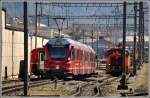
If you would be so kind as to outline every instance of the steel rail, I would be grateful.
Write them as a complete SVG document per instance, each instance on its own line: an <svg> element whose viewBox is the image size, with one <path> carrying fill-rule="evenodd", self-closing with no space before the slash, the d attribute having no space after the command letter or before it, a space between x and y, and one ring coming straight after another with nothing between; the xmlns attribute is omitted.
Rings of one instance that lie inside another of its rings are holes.
<svg viewBox="0 0 150 98"><path fill-rule="evenodd" d="M23 84L24 86L23 82L22 84L15 85L2 87L2 94L6 94L11 92L20 90L24 89L24 88ZM34 87L44 85L51 83L54 83L54 81L46 80L42 81L44 80L40 81L37 81L29 82L29 87Z"/></svg>

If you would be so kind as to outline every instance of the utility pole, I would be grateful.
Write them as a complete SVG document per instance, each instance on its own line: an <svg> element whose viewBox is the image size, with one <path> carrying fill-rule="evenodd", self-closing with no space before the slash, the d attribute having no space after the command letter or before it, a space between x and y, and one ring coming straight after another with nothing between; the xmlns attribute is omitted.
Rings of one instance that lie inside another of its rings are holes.
<svg viewBox="0 0 150 98"><path fill-rule="evenodd" d="M138 41L138 61L139 65L138 63L138 69L140 69L140 67L142 64L142 21L143 7L143 2L140 2L139 5L139 28Z"/></svg>
<svg viewBox="0 0 150 98"><path fill-rule="evenodd" d="M137 2L135 2L134 5L134 14L135 12L134 21L134 43L133 56L133 74L136 75L136 55L135 57L136 53L136 39L137 25Z"/></svg>
<svg viewBox="0 0 150 98"><path fill-rule="evenodd" d="M86 31L82 30L83 36L83 42L85 45L85 32Z"/></svg>
<svg viewBox="0 0 150 98"><path fill-rule="evenodd" d="M2 70L2 54L3 56L2 51L3 53L2 48L2 38L3 40L2 35L3 32L1 32L0 35L0 70ZM2 24L2 15L0 15L0 20ZM2 78L0 78L0 81L2 87ZM2 1L0 1L0 6L2 6ZM2 25L0 25L0 30L2 30ZM2 90L0 90L1 95L2 97ZM2 12L2 8L1 7L0 12ZM5 68L7 69L6 65ZM4 66L3 65L3 67L4 67ZM2 73L2 72L1 71L1 73ZM7 73L6 74L7 76ZM6 76L6 78L7 78L7 77Z"/></svg>
<svg viewBox="0 0 150 98"><path fill-rule="evenodd" d="M14 31L12 31L12 79L14 75Z"/></svg>
<svg viewBox="0 0 150 98"><path fill-rule="evenodd" d="M97 58L96 62L97 60L97 67L99 67L98 59L99 57L99 53L98 49L100 48L98 46L99 42L98 44L99 38L99 33L96 29L97 35L97 39L96 37L97 41L97 47L96 52L97 50L97 55L96 60Z"/></svg>
<svg viewBox="0 0 150 98"><path fill-rule="evenodd" d="M143 60L142 61L144 61L144 16L143 5L143 1L141 6L142 8L141 14L142 16L142 31L141 29L142 37L142 52L141 55L142 53L142 58ZM142 62L142 63L143 63L144 62Z"/></svg>
<svg viewBox="0 0 150 98"><path fill-rule="evenodd" d="M35 7L35 15L36 13L35 22L35 48L37 48L37 6L38 6L36 1L35 5L36 9Z"/></svg>
<svg viewBox="0 0 150 98"><path fill-rule="evenodd" d="M123 68L122 78L120 82L120 85L118 85L118 89L128 89L128 86L126 84L126 73L125 60L126 55L125 52L126 38L126 8L127 4L125 1L123 4L123 41L122 54L122 62L123 60L122 64Z"/></svg>
<svg viewBox="0 0 150 98"><path fill-rule="evenodd" d="M141 53L140 60L140 66L142 66L143 56L143 2L140 2L140 13L139 11L140 15L140 24L141 22L140 27L141 25L140 30L140 36L141 34L140 39L140 55Z"/></svg>
<svg viewBox="0 0 150 98"><path fill-rule="evenodd" d="M27 12L28 14L27 10L28 12L27 6L27 2L24 2L24 69L25 67L24 71L25 69L24 74L24 96L27 96L28 94L28 19L27 16L28 18Z"/></svg>
<svg viewBox="0 0 150 98"><path fill-rule="evenodd" d="M92 29L92 49L93 47L93 27Z"/></svg>

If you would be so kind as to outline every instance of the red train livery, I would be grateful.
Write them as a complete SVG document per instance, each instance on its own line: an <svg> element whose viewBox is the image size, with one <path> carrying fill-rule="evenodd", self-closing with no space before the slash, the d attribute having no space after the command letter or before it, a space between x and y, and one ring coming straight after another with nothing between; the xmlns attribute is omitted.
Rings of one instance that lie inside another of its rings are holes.
<svg viewBox="0 0 150 98"><path fill-rule="evenodd" d="M108 49L106 56L107 60L106 69L106 73L117 74L121 74L123 71L123 64L122 53L122 49L120 48L113 48L109 50ZM126 57L125 55L125 69L126 73L132 72L130 71L132 70L131 67L130 56L129 51L126 50L125 53Z"/></svg>
<svg viewBox="0 0 150 98"><path fill-rule="evenodd" d="M95 53L93 49L91 47L76 41L70 39L64 38L60 38L62 39L50 39L46 45L41 48L33 49L31 52L31 64L30 68L31 70L31 74L41 76L41 77L46 76L50 77L53 76L57 76L63 78L64 78L67 76L75 76L88 74L95 73L96 68L95 63Z"/></svg>

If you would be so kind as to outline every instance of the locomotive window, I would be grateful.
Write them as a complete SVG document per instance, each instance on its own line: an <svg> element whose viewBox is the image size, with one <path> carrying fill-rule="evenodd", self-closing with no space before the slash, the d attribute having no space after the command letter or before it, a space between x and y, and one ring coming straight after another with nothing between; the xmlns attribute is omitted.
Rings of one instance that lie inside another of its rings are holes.
<svg viewBox="0 0 150 98"><path fill-rule="evenodd" d="M40 61L44 61L45 53L43 52L38 53L40 54Z"/></svg>

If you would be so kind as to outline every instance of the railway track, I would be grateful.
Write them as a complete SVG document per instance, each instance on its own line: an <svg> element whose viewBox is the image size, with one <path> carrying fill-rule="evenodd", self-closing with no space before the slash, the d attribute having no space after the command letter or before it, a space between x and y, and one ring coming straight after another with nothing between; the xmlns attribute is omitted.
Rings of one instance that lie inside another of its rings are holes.
<svg viewBox="0 0 150 98"><path fill-rule="evenodd" d="M101 96L101 92L100 87L118 79L120 78L116 77L113 77L108 75L108 76L99 77L87 78L86 78L82 80L77 80L73 81L68 79L69 80L64 81L62 80L58 80L57 82L63 84L64 86L63 82L65 82L65 84L69 84L65 86L69 87L71 92L70 91L69 97L71 93L71 96L86 96L82 93L87 91L87 87L89 87L90 85L91 92L94 92L92 96ZM8 86L7 85L2 87L2 94L5 95L9 94L14 93L17 91L22 91L24 87L23 83L20 83L20 84ZM39 81L35 80L37 81L29 81L29 88L35 87L39 86L39 87L43 85L52 84L56 82L54 79L53 81L51 80L37 80ZM40 96L61 96L61 93L60 95L56 94L58 95L53 94L55 95L43 95L43 94ZM72 85L73 83L73 87L71 90ZM70 81L71 83L68 82Z"/></svg>
<svg viewBox="0 0 150 98"><path fill-rule="evenodd" d="M96 87L97 91L94 96L95 97L101 96L102 95L101 92L100 88L105 85L109 84L109 83L114 81L117 80L121 79L121 77L112 77L107 79L103 82L101 83L99 83Z"/></svg>
<svg viewBox="0 0 150 98"><path fill-rule="evenodd" d="M93 81L85 83L83 83L77 87L76 91L73 95L72 93L72 96L86 96L82 93L85 91L86 93L87 89L86 87L92 86L89 88L92 90L89 90L95 93L91 96L97 97L100 96L101 96L101 92L100 87L105 85L116 80L120 79L120 77L116 77L108 76L107 77L103 77L103 78L97 81Z"/></svg>
<svg viewBox="0 0 150 98"><path fill-rule="evenodd" d="M24 84L22 83L18 84L17 84L9 86L3 86L2 89L2 94L6 94L17 91L23 90L24 86ZM54 83L54 81L48 80L41 80L39 81L30 81L29 84L29 88L32 87L34 87L44 85L51 83Z"/></svg>

